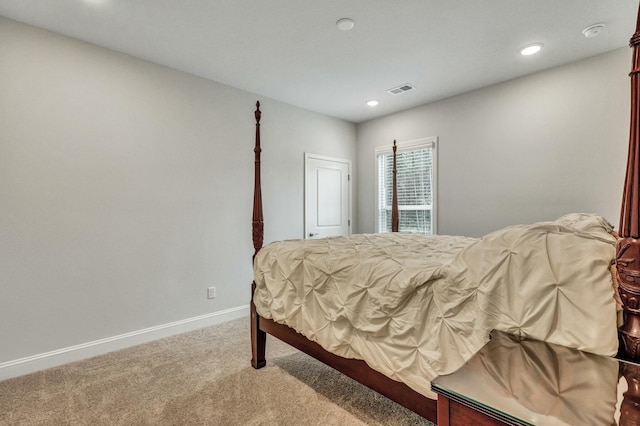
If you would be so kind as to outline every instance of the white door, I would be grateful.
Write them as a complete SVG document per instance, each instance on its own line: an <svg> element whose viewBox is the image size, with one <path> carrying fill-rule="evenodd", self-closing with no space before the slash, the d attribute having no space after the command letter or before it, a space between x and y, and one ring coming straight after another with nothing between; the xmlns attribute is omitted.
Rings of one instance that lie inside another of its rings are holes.
<svg viewBox="0 0 640 426"><path fill-rule="evenodd" d="M305 238L319 238L331 236L340 236L349 235L350 231L350 161L311 154L305 154Z"/></svg>

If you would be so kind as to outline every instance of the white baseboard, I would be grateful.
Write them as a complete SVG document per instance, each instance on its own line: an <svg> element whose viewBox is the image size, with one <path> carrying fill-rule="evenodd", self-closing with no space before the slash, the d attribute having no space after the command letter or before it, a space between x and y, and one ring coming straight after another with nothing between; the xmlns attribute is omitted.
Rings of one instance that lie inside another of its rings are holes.
<svg viewBox="0 0 640 426"><path fill-rule="evenodd" d="M144 329L90 342L6 362L0 364L0 380L11 378L75 361L103 354L110 352L178 334L217 324L249 315L249 304L238 307Z"/></svg>

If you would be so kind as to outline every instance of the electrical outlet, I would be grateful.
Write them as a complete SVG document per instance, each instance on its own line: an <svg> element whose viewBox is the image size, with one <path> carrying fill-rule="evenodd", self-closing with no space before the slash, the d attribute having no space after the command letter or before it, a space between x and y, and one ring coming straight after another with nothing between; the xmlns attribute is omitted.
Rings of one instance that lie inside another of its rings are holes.
<svg viewBox="0 0 640 426"><path fill-rule="evenodd" d="M208 287L207 292L207 297L208 299L212 299L216 298L216 287Z"/></svg>

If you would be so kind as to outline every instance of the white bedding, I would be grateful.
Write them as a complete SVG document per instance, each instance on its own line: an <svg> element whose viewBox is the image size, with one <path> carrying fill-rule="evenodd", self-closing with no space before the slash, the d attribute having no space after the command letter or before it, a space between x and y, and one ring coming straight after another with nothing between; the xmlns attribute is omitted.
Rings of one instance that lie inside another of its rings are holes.
<svg viewBox="0 0 640 426"><path fill-rule="evenodd" d="M599 354L612 355L617 351L616 310L610 268L615 256L615 241L609 224L598 215L570 214L555 221L509 227L477 239L464 237L426 236L414 234L363 234L325 239L284 241L270 244L260 251L255 260L255 306L260 315L291 327L335 354L349 358L362 359L373 368L392 378L403 382L424 395L434 397L429 382L437 376L455 371L488 341L488 332L497 329Z"/></svg>

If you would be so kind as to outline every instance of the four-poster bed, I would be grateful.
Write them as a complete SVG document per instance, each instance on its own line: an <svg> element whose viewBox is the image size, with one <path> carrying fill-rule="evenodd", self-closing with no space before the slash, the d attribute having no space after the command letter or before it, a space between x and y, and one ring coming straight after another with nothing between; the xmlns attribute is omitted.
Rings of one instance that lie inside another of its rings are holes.
<svg viewBox="0 0 640 426"><path fill-rule="evenodd" d="M640 222L640 122L638 109L640 61L636 52L640 43L640 13L638 27L631 43L635 53L632 77L632 114L628 164L618 240L607 222L595 215L575 214L564 216L555 221L506 228L479 239L460 237L454 241L435 236L427 243L404 234L353 236L344 240L336 239L275 243L263 248L263 227L260 173L260 104L256 103L255 186L254 192L253 229L255 279L252 285L251 319L252 367L265 367L266 333L270 334L325 363L430 420L436 422L436 402L427 389L431 379L463 365L489 338L487 330L497 329L603 355L615 355L617 348L615 288L619 283L625 321L620 333L626 357L636 357L640 343ZM415 257L394 251L401 246L414 254L423 249L437 253L423 265L417 265ZM396 146L394 140L394 190L392 214L392 231L397 232L398 218L395 165ZM617 279L612 283L610 268L616 259ZM355 282L354 289L345 289L340 285ZM382 269L382 278L373 274L374 269ZM419 317L418 323L411 323L408 317ZM377 316L383 310L387 316Z"/></svg>
<svg viewBox="0 0 640 426"><path fill-rule="evenodd" d="M368 366L366 362L360 359L346 358L333 354L288 326L260 316L257 312L253 299L250 308L252 354L251 365L258 370L266 365L265 353L266 345L266 335L269 334L308 354L348 376L395 401L426 418L435 420L437 408L435 400L422 395L403 383L390 378ZM260 105L258 101L254 115L256 122L254 156L254 168L255 178L252 228L254 249L254 259L263 246L263 220L260 173L261 169L260 124L261 116ZM392 232L398 232L399 218L397 196L396 167L396 140L393 144L394 162L393 160ZM251 287L252 300L256 287L255 280Z"/></svg>

